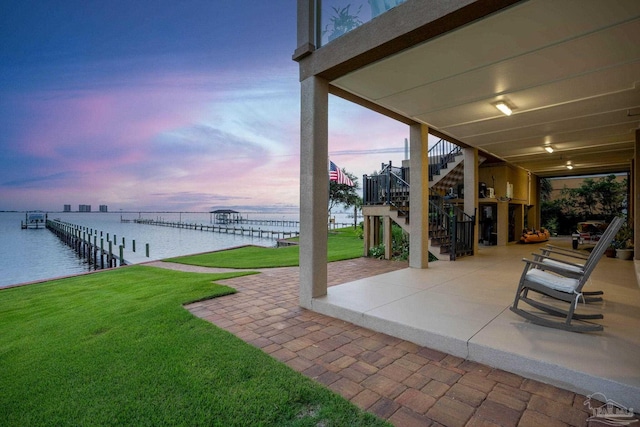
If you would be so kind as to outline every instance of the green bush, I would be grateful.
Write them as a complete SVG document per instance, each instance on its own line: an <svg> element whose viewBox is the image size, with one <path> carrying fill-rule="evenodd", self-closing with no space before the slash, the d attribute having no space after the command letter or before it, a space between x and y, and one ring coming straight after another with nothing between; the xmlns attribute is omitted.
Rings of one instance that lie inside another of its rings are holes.
<svg viewBox="0 0 640 427"><path fill-rule="evenodd" d="M385 249L386 249L385 245L381 243L381 244L378 245L371 248L370 248L369 252L369 256L375 258L380 259L384 259L385 255Z"/></svg>

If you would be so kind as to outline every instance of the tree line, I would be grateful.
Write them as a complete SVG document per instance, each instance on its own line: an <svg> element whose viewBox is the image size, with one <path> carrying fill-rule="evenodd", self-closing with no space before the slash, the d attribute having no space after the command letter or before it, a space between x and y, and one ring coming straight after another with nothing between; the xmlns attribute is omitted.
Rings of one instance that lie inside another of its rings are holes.
<svg viewBox="0 0 640 427"><path fill-rule="evenodd" d="M544 227L559 234L569 234L574 231L578 222L589 220L601 220L608 223L616 216L627 213L627 195L628 179L618 180L616 176L612 174L595 179L586 177L578 188L562 188L558 197L552 199L551 195L553 190L551 181L545 178L541 179L541 222Z"/></svg>

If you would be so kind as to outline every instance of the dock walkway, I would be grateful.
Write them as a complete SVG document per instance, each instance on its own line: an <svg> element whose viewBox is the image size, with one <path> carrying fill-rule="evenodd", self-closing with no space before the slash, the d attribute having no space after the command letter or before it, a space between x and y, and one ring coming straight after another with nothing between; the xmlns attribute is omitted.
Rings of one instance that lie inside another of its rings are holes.
<svg viewBox="0 0 640 427"><path fill-rule="evenodd" d="M134 219L133 223L169 227L212 232L257 237L263 237L275 239L281 239L299 236L299 230L294 230L288 231L264 229L260 228L238 226L235 224L231 225L221 225L211 224L211 225L192 223L146 219ZM241 220L244 221L249 221L253 224L289 226L294 226L285 224L300 224L296 221L282 221L260 220Z"/></svg>

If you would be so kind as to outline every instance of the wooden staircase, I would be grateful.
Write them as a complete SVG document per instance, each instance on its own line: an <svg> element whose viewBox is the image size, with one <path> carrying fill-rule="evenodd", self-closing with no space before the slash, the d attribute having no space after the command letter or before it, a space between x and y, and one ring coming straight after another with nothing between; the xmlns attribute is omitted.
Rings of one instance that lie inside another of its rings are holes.
<svg viewBox="0 0 640 427"><path fill-rule="evenodd" d="M364 216L388 217L405 231L410 234L409 178L408 169L395 167L390 163L383 166L380 174L363 177L363 204L362 211ZM467 215L459 208L446 202L442 196L430 196L429 237L432 246L439 247L441 254L449 254L452 261L458 256L473 254L473 228L475 224L475 218ZM450 172L460 169L463 158L461 148L457 145L441 139L429 152L429 188L440 183Z"/></svg>

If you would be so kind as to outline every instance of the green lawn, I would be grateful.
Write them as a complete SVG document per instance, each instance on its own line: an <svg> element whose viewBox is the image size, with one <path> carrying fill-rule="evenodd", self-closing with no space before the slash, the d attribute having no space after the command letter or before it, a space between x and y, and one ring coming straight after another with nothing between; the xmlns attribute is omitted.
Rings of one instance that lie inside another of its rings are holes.
<svg viewBox="0 0 640 427"><path fill-rule="evenodd" d="M364 413L344 399L292 370L227 332L190 314L181 304L231 293L232 289L211 282L239 274L195 274L138 266L134 266L0 291L0 424L9 426L122 425L148 426L171 425L216 425L220 426L249 425L281 426L386 425L373 416Z"/></svg>
<svg viewBox="0 0 640 427"><path fill-rule="evenodd" d="M245 269L295 266L299 266L299 246L293 246L274 248L268 248L251 246L241 248L197 255L166 259L166 261L209 267ZM352 228L345 228L329 232L328 241L328 262L357 258L363 255L363 240L357 236L356 230Z"/></svg>

